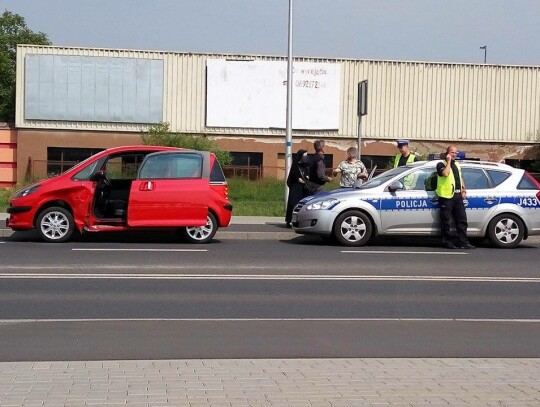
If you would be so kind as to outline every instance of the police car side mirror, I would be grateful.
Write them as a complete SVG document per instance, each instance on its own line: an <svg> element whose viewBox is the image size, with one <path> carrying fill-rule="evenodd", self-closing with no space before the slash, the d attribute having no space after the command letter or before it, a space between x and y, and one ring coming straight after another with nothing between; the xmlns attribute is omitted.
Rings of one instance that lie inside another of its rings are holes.
<svg viewBox="0 0 540 407"><path fill-rule="evenodd" d="M402 182L398 181L394 181L396 182L392 182L388 187L388 191L390 192L394 192L398 190L402 190L405 189L405 188Z"/></svg>

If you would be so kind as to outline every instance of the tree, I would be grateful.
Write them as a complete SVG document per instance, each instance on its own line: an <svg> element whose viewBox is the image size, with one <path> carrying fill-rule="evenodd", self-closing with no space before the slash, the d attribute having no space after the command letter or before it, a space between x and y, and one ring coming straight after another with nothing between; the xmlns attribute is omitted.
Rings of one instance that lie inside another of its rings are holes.
<svg viewBox="0 0 540 407"><path fill-rule="evenodd" d="M23 17L5 10L0 18L0 121L13 122L15 118L15 100L16 78L16 52L17 44L50 45L51 43L45 34L41 32L34 32L28 28Z"/></svg>
<svg viewBox="0 0 540 407"><path fill-rule="evenodd" d="M214 153L219 161L223 165L228 165L232 163L232 157L230 152L220 149L215 142L204 136L191 135L171 132L169 127L169 123L157 123L149 128L147 133L142 134L142 139L144 145L153 145L174 147L202 151L210 151Z"/></svg>

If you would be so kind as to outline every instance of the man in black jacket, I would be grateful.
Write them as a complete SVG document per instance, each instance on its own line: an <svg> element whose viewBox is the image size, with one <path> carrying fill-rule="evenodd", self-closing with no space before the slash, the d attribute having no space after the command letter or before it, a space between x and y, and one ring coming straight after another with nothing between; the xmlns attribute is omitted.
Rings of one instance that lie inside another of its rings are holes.
<svg viewBox="0 0 540 407"><path fill-rule="evenodd" d="M322 191L324 184L332 180L331 177L326 176L326 167L324 161L324 152L325 142L322 140L315 140L314 144L315 154L311 158L309 166L309 180L318 186L314 194Z"/></svg>

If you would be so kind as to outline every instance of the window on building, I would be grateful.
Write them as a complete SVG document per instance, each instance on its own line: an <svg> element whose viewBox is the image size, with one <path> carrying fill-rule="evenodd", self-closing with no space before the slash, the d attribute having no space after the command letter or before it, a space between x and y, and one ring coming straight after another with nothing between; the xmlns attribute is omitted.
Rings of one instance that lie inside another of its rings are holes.
<svg viewBox="0 0 540 407"><path fill-rule="evenodd" d="M232 158L232 165L245 166L257 166L262 167L263 161L263 154L255 152L231 152Z"/></svg>
<svg viewBox="0 0 540 407"><path fill-rule="evenodd" d="M227 166L223 166L223 170L226 176L229 177L238 176L250 179L256 179L262 177L263 163L263 153L255 152L231 152L232 159L232 164Z"/></svg>
<svg viewBox="0 0 540 407"><path fill-rule="evenodd" d="M57 147L47 147L47 162L46 166L47 175L51 176L53 175L57 175L67 170L76 164L101 151L104 149L99 148L79 148Z"/></svg>
<svg viewBox="0 0 540 407"><path fill-rule="evenodd" d="M389 163L393 163L394 156L388 156L368 155L362 155L361 158L362 161L368 170L370 170L376 166L378 170L388 169Z"/></svg>
<svg viewBox="0 0 540 407"><path fill-rule="evenodd" d="M505 159L505 163L515 168L520 168L532 173L540 173L540 160L530 160L510 159Z"/></svg>

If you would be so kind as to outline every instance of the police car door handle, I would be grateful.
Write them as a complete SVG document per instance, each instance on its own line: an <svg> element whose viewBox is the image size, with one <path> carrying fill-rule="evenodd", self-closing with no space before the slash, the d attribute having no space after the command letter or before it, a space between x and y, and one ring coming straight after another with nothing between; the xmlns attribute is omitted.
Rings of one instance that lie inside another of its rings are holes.
<svg viewBox="0 0 540 407"><path fill-rule="evenodd" d="M494 204L492 203L496 202L496 199L493 197L486 197L484 200L485 202L489 204Z"/></svg>

